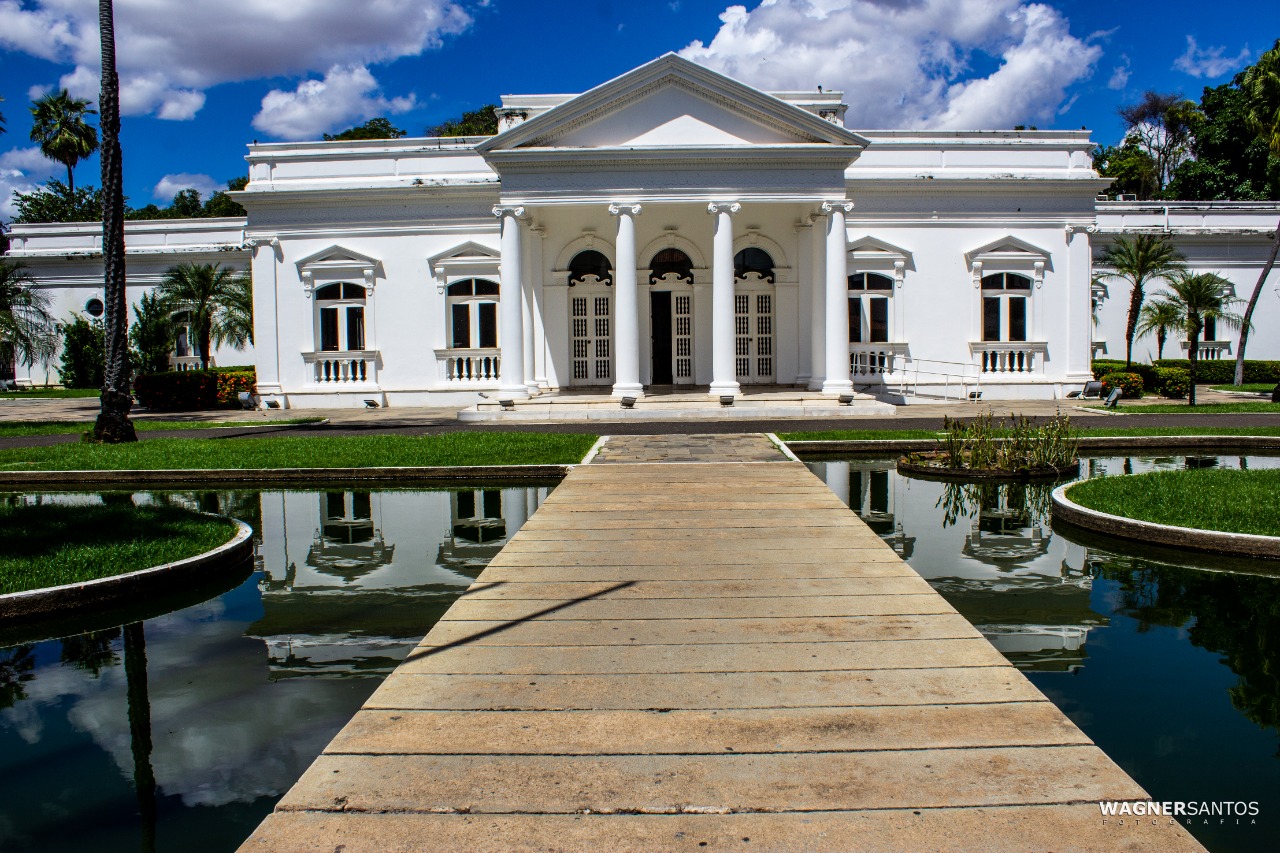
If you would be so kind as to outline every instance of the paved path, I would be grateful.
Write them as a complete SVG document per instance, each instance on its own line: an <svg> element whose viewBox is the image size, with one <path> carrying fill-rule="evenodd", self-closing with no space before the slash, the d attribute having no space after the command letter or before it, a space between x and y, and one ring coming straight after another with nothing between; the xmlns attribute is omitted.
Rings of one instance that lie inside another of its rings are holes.
<svg viewBox="0 0 1280 853"><path fill-rule="evenodd" d="M800 463L788 462L758 434L713 447L701 438L684 449L671 437L612 438L595 464L576 468L310 768L242 849L253 851L657 850L1200 849L1179 827L1103 826L1098 799L1145 799L1145 793ZM714 457L776 460L697 464Z"/></svg>

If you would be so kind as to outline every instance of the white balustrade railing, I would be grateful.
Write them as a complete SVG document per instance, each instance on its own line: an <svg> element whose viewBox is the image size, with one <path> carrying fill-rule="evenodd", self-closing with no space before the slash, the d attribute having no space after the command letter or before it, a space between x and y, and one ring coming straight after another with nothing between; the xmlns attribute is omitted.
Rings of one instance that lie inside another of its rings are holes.
<svg viewBox="0 0 1280 853"><path fill-rule="evenodd" d="M1022 375L1042 372L1042 359L1047 351L1047 342L1020 342L970 342L970 348L978 363L979 370L985 375Z"/></svg>
<svg viewBox="0 0 1280 853"><path fill-rule="evenodd" d="M499 381L500 363L500 350L495 348L443 349L435 351L439 372L439 379L447 384L494 385Z"/></svg>
<svg viewBox="0 0 1280 853"><path fill-rule="evenodd" d="M855 381L861 378L895 373L900 367L900 356L904 355L908 346L903 343L850 343L850 358L851 374Z"/></svg>
<svg viewBox="0 0 1280 853"><path fill-rule="evenodd" d="M202 369L202 359L198 356L170 356L169 361L173 371L183 372ZM213 366L212 358L209 365Z"/></svg>
<svg viewBox="0 0 1280 853"><path fill-rule="evenodd" d="M1198 360L1219 360L1225 355L1231 355L1231 341L1200 341L1198 349ZM1181 347L1184 353L1189 353L1190 345L1189 341L1181 341Z"/></svg>
<svg viewBox="0 0 1280 853"><path fill-rule="evenodd" d="M376 371L377 351L364 350L362 351L343 351L309 352L302 354L305 362L313 367L313 381L317 384L328 386L338 386L361 383L366 384L376 384Z"/></svg>

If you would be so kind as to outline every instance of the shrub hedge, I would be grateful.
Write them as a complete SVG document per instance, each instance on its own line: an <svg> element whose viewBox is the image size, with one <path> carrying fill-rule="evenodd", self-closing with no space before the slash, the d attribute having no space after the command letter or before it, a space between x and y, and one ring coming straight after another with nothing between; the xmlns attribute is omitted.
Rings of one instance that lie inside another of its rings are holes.
<svg viewBox="0 0 1280 853"><path fill-rule="evenodd" d="M1104 396L1109 394L1115 388L1121 388L1126 399L1137 399L1142 397L1144 385L1142 377L1133 372L1115 371L1101 377Z"/></svg>
<svg viewBox="0 0 1280 853"><path fill-rule="evenodd" d="M1122 360L1097 360L1092 363L1092 369L1095 379L1100 379L1108 373L1127 370L1142 377L1146 390L1158 393L1162 384L1158 374L1158 368L1171 368L1189 371L1189 359L1164 359L1156 361L1153 365L1133 363L1126 369ZM1197 383L1202 384L1231 384L1234 380L1234 358L1217 360L1198 360L1197 365ZM1244 381L1248 383L1262 383L1273 384L1280 383L1280 361L1245 360Z"/></svg>
<svg viewBox="0 0 1280 853"><path fill-rule="evenodd" d="M1181 399L1188 394L1190 386L1189 371L1178 368L1156 367L1156 372L1159 384L1156 390L1164 397L1170 399Z"/></svg>
<svg viewBox="0 0 1280 853"><path fill-rule="evenodd" d="M252 366L189 371L143 374L136 377L134 384L135 395L142 406L154 411L192 411L210 409L239 407L239 392L256 393L256 371Z"/></svg>

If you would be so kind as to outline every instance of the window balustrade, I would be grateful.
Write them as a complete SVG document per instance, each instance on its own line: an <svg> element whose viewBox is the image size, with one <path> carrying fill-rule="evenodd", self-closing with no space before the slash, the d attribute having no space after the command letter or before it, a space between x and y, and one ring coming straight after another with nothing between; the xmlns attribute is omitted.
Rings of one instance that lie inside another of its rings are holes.
<svg viewBox="0 0 1280 853"><path fill-rule="evenodd" d="M1043 372L1043 361L1047 351L1047 343L1017 341L1011 342L986 341L970 343L970 348L976 360L981 373L986 376L1039 374Z"/></svg>
<svg viewBox="0 0 1280 853"><path fill-rule="evenodd" d="M467 385L485 387L496 387L499 380L500 366L500 350L493 348L474 348L470 349L454 348L435 350L439 379L446 384L455 385Z"/></svg>
<svg viewBox="0 0 1280 853"><path fill-rule="evenodd" d="M327 351L303 353L304 362L313 366L313 380L315 384L331 387L360 384L371 385L376 384L376 365L378 354L377 350L351 350L347 351Z"/></svg>

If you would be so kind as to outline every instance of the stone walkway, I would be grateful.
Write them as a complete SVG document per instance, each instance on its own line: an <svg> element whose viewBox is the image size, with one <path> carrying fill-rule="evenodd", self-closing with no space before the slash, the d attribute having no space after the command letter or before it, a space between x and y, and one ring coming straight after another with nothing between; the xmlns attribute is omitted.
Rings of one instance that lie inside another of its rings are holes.
<svg viewBox="0 0 1280 853"><path fill-rule="evenodd" d="M599 462L575 469L309 769L242 849L251 851L596 850L1192 850L1200 847L1178 826L1103 824L1097 800L1146 800L1145 793L799 462L787 462L762 435L737 441L614 437ZM714 450L720 464L671 464L675 458L701 459ZM626 461L661 456L660 465Z"/></svg>

